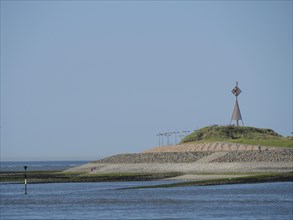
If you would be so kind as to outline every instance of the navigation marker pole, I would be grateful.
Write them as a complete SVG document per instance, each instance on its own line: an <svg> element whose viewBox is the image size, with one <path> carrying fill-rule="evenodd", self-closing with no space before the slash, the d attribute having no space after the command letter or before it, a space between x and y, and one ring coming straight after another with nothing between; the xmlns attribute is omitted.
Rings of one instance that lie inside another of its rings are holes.
<svg viewBox="0 0 293 220"><path fill-rule="evenodd" d="M175 144L174 145L178 144L177 143L177 134L180 133L176 131L172 133L175 135Z"/></svg>
<svg viewBox="0 0 293 220"><path fill-rule="evenodd" d="M191 131L189 131L187 129L183 131L181 131L185 133L185 136L187 136L187 134Z"/></svg>
<svg viewBox="0 0 293 220"><path fill-rule="evenodd" d="M25 195L27 195L27 174L26 169L27 171L27 166L24 166L25 171L24 176L25 192Z"/></svg>
<svg viewBox="0 0 293 220"><path fill-rule="evenodd" d="M159 137L159 146L161 146L161 138L160 133L155 135Z"/></svg>
<svg viewBox="0 0 293 220"><path fill-rule="evenodd" d="M240 110L238 102L238 97L241 92L242 92L238 86L238 82L236 80L236 85L232 91L231 92L235 95L236 99L236 100L234 108L231 119L230 123L230 125L233 120L237 121L236 122L236 125L238 128L239 124L239 120L241 120L242 122L243 127L244 125L242 118L240 111Z"/></svg>
<svg viewBox="0 0 293 220"><path fill-rule="evenodd" d="M167 138L167 146L169 146L169 132L167 132L164 134Z"/></svg>

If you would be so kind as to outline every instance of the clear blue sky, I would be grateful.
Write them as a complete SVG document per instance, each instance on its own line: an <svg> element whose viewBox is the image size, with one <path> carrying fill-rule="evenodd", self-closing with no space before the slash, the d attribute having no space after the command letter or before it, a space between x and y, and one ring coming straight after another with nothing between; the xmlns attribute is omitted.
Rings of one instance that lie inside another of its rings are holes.
<svg viewBox="0 0 293 220"><path fill-rule="evenodd" d="M1 160L36 160L91 159L118 153L139 152L154 146L158 145L157 133L161 131L169 131L200 128L212 124L229 124L233 109L235 98L231 92L237 79L242 92L239 98L239 104L245 125L272 129L286 137L292 133L292 1L159 1L121 1L61 1L1 1Z"/></svg>

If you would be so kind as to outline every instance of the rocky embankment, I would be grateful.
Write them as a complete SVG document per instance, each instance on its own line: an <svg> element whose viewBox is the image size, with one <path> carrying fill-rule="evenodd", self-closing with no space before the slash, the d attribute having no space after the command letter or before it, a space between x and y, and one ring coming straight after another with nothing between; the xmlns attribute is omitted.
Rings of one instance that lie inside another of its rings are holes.
<svg viewBox="0 0 293 220"><path fill-rule="evenodd" d="M267 150L262 152L254 151L236 151L222 152L222 154L215 154L216 152L168 152L146 153L124 154L120 154L109 157L96 161L94 163L103 164L126 164L149 163L193 163L198 161L210 155L214 154L216 155L214 160L205 161L210 163L215 162L223 162L227 163L236 162L240 163L247 162L293 162L293 149L291 150Z"/></svg>
<svg viewBox="0 0 293 220"><path fill-rule="evenodd" d="M96 163L117 164L125 164L132 163L130 164L143 163L192 163L209 155L213 153L211 152L166 152L162 153L156 152L158 153L144 153L124 154L120 154L109 157L96 161L94 162Z"/></svg>
<svg viewBox="0 0 293 220"><path fill-rule="evenodd" d="M267 150L262 152L254 151L234 151L228 152L223 156L216 159L210 162L224 162L228 163L233 162L241 163L245 162L276 162L274 163L283 162L292 162L292 167L293 165L293 150Z"/></svg>
<svg viewBox="0 0 293 220"><path fill-rule="evenodd" d="M96 173L161 173L170 172L193 173L234 173L257 172L293 172L293 148L288 148L266 147L251 146L227 143L210 143L205 144L201 143L196 145L192 144L187 144L164 147L157 147L141 153L131 154L122 154L116 155L99 160L93 162L67 171L76 172L90 172L94 166Z"/></svg>
<svg viewBox="0 0 293 220"><path fill-rule="evenodd" d="M248 145L232 143L218 142L214 142L216 143L188 143L176 145L155 147L144 151L145 153L160 152L194 152L213 151L211 152L220 151L258 151L259 147L255 145ZM268 149L269 150L274 150L279 151L277 150L282 150L285 148L275 147L267 147L261 146L261 151Z"/></svg>

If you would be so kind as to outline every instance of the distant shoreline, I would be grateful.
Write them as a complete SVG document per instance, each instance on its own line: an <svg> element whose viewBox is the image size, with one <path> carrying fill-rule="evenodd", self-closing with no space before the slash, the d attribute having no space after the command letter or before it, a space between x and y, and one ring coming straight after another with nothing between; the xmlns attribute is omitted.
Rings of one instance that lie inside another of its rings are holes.
<svg viewBox="0 0 293 220"><path fill-rule="evenodd" d="M59 160L55 161L45 160L43 161L1 161L1 172L20 172L24 171L24 166L28 166L28 171L61 171L88 163L91 161L85 160L67 160L61 161L63 160L57 161Z"/></svg>

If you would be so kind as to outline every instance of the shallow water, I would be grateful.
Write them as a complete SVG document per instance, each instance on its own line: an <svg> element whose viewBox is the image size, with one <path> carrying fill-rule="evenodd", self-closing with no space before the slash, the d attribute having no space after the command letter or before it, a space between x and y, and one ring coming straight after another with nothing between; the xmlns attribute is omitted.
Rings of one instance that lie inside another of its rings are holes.
<svg viewBox="0 0 293 220"><path fill-rule="evenodd" d="M24 195L24 189L23 185L17 184L1 184L1 220L18 219L59 219L57 220L73 219L188 219L282 219L280 220L292 219L293 200L292 196L293 190L292 182L280 183L247 184L233 185L209 186L180 187L176 188L141 189L131 190L117 190L118 188L162 183L162 181L155 181L151 182L78 183L44 184L32 184L28 186L28 195Z"/></svg>

